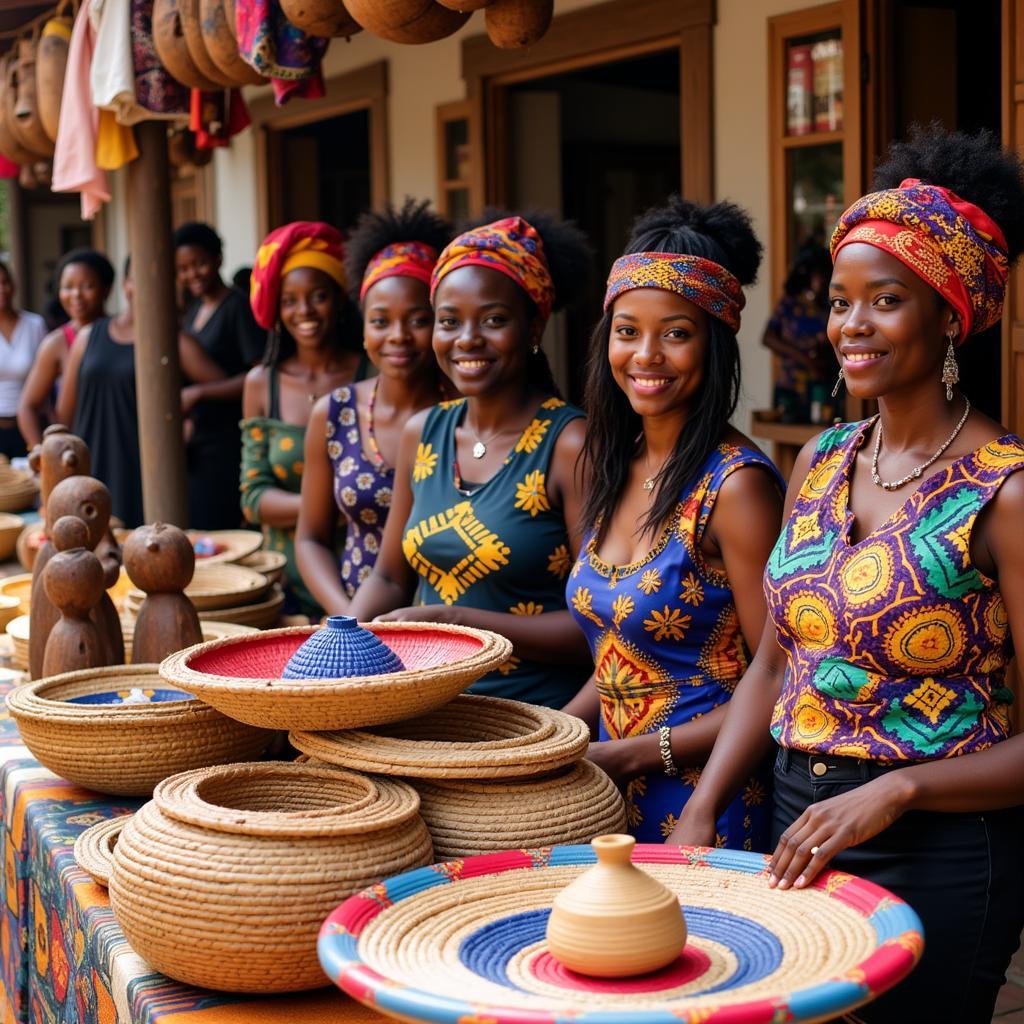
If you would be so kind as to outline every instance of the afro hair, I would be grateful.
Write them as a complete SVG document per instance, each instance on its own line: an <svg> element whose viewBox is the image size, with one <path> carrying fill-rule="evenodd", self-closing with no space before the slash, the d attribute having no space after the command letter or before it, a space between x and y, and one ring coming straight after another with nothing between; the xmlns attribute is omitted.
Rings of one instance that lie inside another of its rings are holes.
<svg viewBox="0 0 1024 1024"><path fill-rule="evenodd" d="M95 273L103 287L107 289L112 288L115 278L115 269L107 257L98 251L91 249L75 249L64 255L59 262L54 273L54 279L59 285L60 279L65 269L72 264L79 264L87 266Z"/></svg>
<svg viewBox="0 0 1024 1024"><path fill-rule="evenodd" d="M181 225L174 233L173 244L175 249L185 246L194 246L203 250L215 259L222 257L223 245L222 240L213 227L208 224L200 222L189 222Z"/></svg>

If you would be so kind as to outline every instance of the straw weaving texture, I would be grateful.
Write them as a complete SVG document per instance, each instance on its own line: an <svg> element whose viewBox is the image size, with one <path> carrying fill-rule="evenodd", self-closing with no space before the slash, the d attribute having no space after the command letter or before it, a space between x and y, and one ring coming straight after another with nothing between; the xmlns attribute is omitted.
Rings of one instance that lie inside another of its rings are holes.
<svg viewBox="0 0 1024 1024"><path fill-rule="evenodd" d="M196 558L196 568L221 563L243 563L243 559L259 550L263 542L262 534L252 530L223 530L206 532L198 531L191 531L189 536L193 544L201 537L210 537L216 546L224 549L214 554Z"/></svg>
<svg viewBox="0 0 1024 1024"><path fill-rule="evenodd" d="M88 828L77 837L74 846L74 856L78 865L93 877L97 884L107 888L113 861L113 849L125 824L133 815L120 816L100 822Z"/></svg>
<svg viewBox="0 0 1024 1024"><path fill-rule="evenodd" d="M510 642L494 633L460 626L422 623L373 623L365 625L400 656L406 671L367 677L352 677L339 680L285 680L279 675L291 655L316 627L297 627L266 631L256 636L231 638L205 643L170 656L160 666L161 677L240 721L273 729L321 730L346 729L402 720L427 713L450 700L477 679L506 660L511 652Z"/></svg>
<svg viewBox="0 0 1024 1024"><path fill-rule="evenodd" d="M273 582L279 582L288 559L282 552L260 549L240 559L237 563L260 572Z"/></svg>
<svg viewBox="0 0 1024 1024"><path fill-rule="evenodd" d="M253 569L230 563L206 565L197 562L193 577L184 592L199 612L223 608L232 608L258 602L270 588L270 581L261 573ZM128 593L129 601L137 608L146 596L142 590L133 587Z"/></svg>

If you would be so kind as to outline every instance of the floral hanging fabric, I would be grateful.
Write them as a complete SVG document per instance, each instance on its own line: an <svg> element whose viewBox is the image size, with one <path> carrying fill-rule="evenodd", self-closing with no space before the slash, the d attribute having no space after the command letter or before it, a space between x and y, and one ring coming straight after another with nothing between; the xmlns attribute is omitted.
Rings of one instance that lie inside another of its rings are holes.
<svg viewBox="0 0 1024 1024"><path fill-rule="evenodd" d="M259 73L271 78L276 103L281 106L294 96L307 99L321 98L325 93L320 65L329 40L308 35L288 22L281 9L279 0L237 0L235 8L236 30L240 56Z"/></svg>

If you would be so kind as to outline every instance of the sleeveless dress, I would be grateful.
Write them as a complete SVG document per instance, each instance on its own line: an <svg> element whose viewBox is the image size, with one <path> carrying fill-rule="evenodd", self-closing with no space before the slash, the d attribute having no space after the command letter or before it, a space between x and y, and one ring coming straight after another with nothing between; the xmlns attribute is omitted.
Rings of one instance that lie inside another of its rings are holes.
<svg viewBox="0 0 1024 1024"><path fill-rule="evenodd" d="M978 515L1010 474L1024 467L1024 441L1008 434L963 457L928 479L877 529L856 544L849 538L853 517L848 504L850 467L873 421L833 428L821 436L805 481L765 571L768 606L787 657L786 674L771 726L779 745L814 753L851 756L882 762L909 762L955 756L987 748L1009 736L1008 708L1014 696L1004 686L1005 669L1012 654L1007 613L995 581L986 578L970 561L970 536Z"/></svg>
<svg viewBox="0 0 1024 1024"><path fill-rule="evenodd" d="M394 480L394 467L381 466L364 453L358 423L355 389L349 385L334 389L330 397L326 428L327 440L327 453L334 471L333 491L336 503L346 522L344 544L341 554L340 575L342 584L348 596L353 597L361 583L369 576L379 552L381 538L392 499Z"/></svg>
<svg viewBox="0 0 1024 1024"><path fill-rule="evenodd" d="M403 540L404 555L419 578L415 599L417 604L452 604L512 614L533 615L565 609L564 581L571 565L569 539L561 510L553 507L545 485L556 440L565 425L584 414L556 397L544 401L493 478L478 486L458 480L455 431L466 413L465 399L441 403L428 413L416 454L412 481L413 503ZM587 675L569 665L552 666L514 656L471 687L468 692L510 698L560 709L576 693Z"/></svg>
<svg viewBox="0 0 1024 1024"><path fill-rule="evenodd" d="M682 495L674 513L651 551L641 560L621 567L604 562L596 553L597 528L589 534L566 588L569 604L592 649L601 708L599 739L623 739L686 723L727 702L750 661L727 575L705 563L699 546L722 484L732 473L747 466L764 467L784 487L770 459L752 448L721 444L711 453L693 485ZM674 777L657 771L630 780L625 792L630 832L641 842L664 842L700 778L701 768L686 768ZM766 769L753 776L719 819L715 845L750 850L766 850L771 817L770 774Z"/></svg>
<svg viewBox="0 0 1024 1024"><path fill-rule="evenodd" d="M103 482L111 492L112 512L130 529L144 522L137 415L134 344L114 342L109 333L110 318L101 318L91 324L88 344L78 372L75 412L72 431L86 442L91 454L92 474Z"/></svg>

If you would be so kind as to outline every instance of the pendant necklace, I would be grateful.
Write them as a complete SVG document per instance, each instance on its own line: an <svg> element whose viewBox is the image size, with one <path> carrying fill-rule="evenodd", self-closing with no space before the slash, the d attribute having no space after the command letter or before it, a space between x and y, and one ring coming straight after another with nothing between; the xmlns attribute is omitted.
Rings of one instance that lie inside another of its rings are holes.
<svg viewBox="0 0 1024 1024"><path fill-rule="evenodd" d="M477 460L481 459L487 454L487 446L503 433L507 431L500 429L485 440L481 439L472 428L465 423L466 427L475 439L475 443L471 451L472 457Z"/></svg>
<svg viewBox="0 0 1024 1024"><path fill-rule="evenodd" d="M882 424L879 418L876 439L872 456L871 477L874 484L887 491L896 490L912 480L920 478L924 470L931 466L947 449L959 434L967 419L971 408L970 402L965 398L966 407L962 416L950 435L933 456L900 479L895 481L885 481L881 479L878 469L878 462L882 439Z"/></svg>
<svg viewBox="0 0 1024 1024"><path fill-rule="evenodd" d="M368 403L367 414L367 443L370 450L369 454L379 469L384 470L389 468L379 449L374 430L374 411L380 379L379 375L375 380Z"/></svg>

